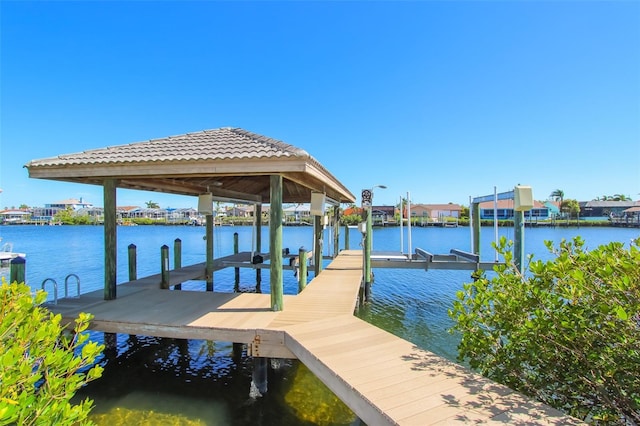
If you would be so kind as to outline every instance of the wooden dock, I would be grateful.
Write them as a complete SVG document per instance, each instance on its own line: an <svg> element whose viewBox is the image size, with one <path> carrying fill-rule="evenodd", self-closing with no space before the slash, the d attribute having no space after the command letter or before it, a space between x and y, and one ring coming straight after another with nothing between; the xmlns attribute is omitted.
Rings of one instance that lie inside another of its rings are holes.
<svg viewBox="0 0 640 426"><path fill-rule="evenodd" d="M284 310L279 312L270 311L270 294L160 290L160 275L119 285L117 300L103 301L103 291L97 291L74 298L62 299L50 310L62 314L64 321L72 321L80 311L93 313L92 329L107 332L190 339L214 340L247 343L251 356L298 358L368 425L418 425L464 423L536 424L580 424L580 422L549 407L526 398L465 368L417 347L413 344L354 317L362 279L362 253L358 250L342 251L299 295L284 297ZM200 278L204 266L200 264L170 272L172 277L191 280ZM237 259L217 260L217 268L240 264Z"/></svg>

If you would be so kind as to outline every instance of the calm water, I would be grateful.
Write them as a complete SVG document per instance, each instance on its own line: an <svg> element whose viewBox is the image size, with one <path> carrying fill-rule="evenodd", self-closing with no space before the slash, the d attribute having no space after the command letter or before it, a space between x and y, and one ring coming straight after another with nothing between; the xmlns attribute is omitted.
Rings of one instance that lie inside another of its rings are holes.
<svg viewBox="0 0 640 426"><path fill-rule="evenodd" d="M111 426L134 424L161 425L328 425L351 424L354 415L298 361L287 361L269 370L269 391L263 398L249 399L252 361L244 352L234 352L232 343L220 342L190 341L118 335L117 357L100 360L105 366L104 377L84 388L81 397L88 396L95 400L94 419L98 424ZM371 302L358 312L361 318L444 357L455 360L457 339L446 331L452 326L447 313L456 292L469 279L469 271L376 269ZM54 278L62 289L65 276L72 272L80 276L83 293L103 287L103 228L88 226L2 226L0 232L4 242L13 242L15 251L27 253L27 283L38 289L45 278ZM183 265L205 261L204 227L118 227L118 282L127 280L127 246L132 243L138 248L138 277L158 273L160 269L160 247L166 243L172 252L175 238L181 238ZM613 241L627 242L640 235L639 229L603 228L526 228L525 251L543 259L550 257L543 244L545 240L558 241L580 235L591 248ZM436 254L447 254L451 248L470 250L469 228L414 228L412 232L412 249L419 247ZM233 253L233 233L238 232L241 251L250 251L254 237L251 227L217 227L214 232L215 257ZM283 245L295 253L300 246L312 249L312 229L308 227L284 227ZM400 232L398 228L376 228L373 237L374 250L400 250ZM216 291L233 291L234 279L233 269L215 272L214 283ZM482 228L482 260L493 260L494 228ZM291 271L284 271L285 293L294 294L298 286ZM255 274L248 270L241 272L241 287L250 288L255 284ZM361 235L357 230L350 229L350 248L360 248ZM262 228L263 251L268 251L268 228ZM498 235L513 239L513 228L501 228ZM268 273L262 273L262 290L269 292ZM204 290L204 282L190 282L187 287ZM406 252L408 240L405 227L403 240ZM93 339L102 340L102 333L93 333ZM324 241L332 241L332 237L326 233Z"/></svg>

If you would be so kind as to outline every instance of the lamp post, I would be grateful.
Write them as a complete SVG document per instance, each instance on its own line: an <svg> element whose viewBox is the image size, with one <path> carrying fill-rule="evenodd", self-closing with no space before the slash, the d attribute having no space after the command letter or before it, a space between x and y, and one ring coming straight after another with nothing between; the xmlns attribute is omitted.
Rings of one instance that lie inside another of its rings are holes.
<svg viewBox="0 0 640 426"><path fill-rule="evenodd" d="M369 189L364 189L362 192L362 206L365 210L366 214L366 229L364 237L364 254L363 258L364 264L364 296L365 300L369 300L370 296L370 289L372 281L371 261L372 241L372 211L373 189L377 188L386 189L386 186L382 185L376 185Z"/></svg>

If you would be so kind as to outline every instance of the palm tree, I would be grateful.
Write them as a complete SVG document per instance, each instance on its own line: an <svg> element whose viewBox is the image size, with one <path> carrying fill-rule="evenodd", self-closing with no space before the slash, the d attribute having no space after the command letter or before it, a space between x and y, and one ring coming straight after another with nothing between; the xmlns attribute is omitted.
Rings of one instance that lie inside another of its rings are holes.
<svg viewBox="0 0 640 426"><path fill-rule="evenodd" d="M550 195L550 197L554 199L554 201L558 202L559 200L559 209L561 213L562 211L563 204L564 198L564 191L560 189L555 189Z"/></svg>
<svg viewBox="0 0 640 426"><path fill-rule="evenodd" d="M159 208L159 204L151 200L146 202L146 207L150 209L155 209Z"/></svg>
<svg viewBox="0 0 640 426"><path fill-rule="evenodd" d="M397 207L400 213L400 219L402 220L407 213L406 210L408 203L409 202L407 198L403 197L401 198L401 202L397 204Z"/></svg>
<svg viewBox="0 0 640 426"><path fill-rule="evenodd" d="M621 194L616 194L612 197L613 199L613 201L630 201L630 197L625 196L627 195Z"/></svg>

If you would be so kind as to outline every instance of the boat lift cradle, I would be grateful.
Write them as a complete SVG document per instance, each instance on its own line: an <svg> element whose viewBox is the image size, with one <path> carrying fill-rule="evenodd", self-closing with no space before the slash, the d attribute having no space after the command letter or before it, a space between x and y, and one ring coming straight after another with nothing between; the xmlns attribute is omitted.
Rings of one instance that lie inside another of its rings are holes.
<svg viewBox="0 0 640 426"><path fill-rule="evenodd" d="M468 252L456 249L451 249L449 254L433 254L417 247L414 254L410 255L403 252L372 252L370 258L372 268L390 268L464 270L493 270L495 266L500 265L497 252L495 261L480 261L479 246L479 204L484 201L494 201L494 219L495 241L497 245L498 236L497 201L503 199L515 199L515 226L516 230L515 259L519 269L522 263L524 232L522 218L522 212L531 209L533 205L533 199L531 187L517 185L513 191L498 193L494 186L494 194L475 198L471 201L471 245L476 253ZM408 242L409 252L411 249L411 230L410 221L408 221ZM409 192L407 194L407 216L411 217ZM401 221L401 247L403 250L402 233L402 218Z"/></svg>
<svg viewBox="0 0 640 426"><path fill-rule="evenodd" d="M480 261L479 256L471 253L456 249L451 249L449 254L433 254L417 247L413 255L391 252L373 252L371 255L371 264L372 268L395 268L435 270L437 269L448 270L492 270L500 262L484 262Z"/></svg>

